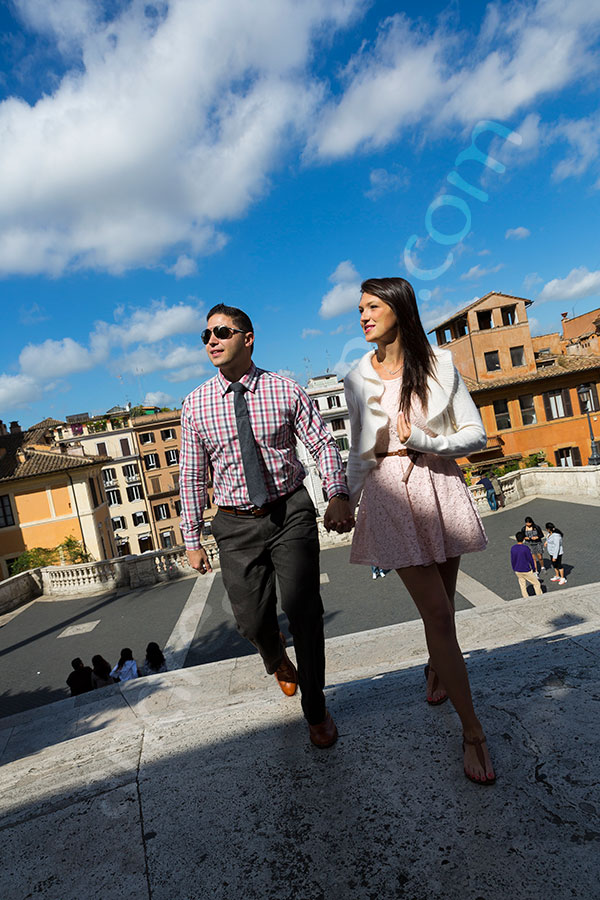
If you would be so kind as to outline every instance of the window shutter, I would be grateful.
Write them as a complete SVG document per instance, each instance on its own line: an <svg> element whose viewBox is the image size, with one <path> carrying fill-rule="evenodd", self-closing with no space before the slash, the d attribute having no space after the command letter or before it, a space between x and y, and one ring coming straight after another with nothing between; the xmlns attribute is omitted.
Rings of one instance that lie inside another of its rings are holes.
<svg viewBox="0 0 600 900"><path fill-rule="evenodd" d="M590 386L590 390L592 402L592 411L599 411L598 396L597 390L595 384L591 383Z"/></svg>
<svg viewBox="0 0 600 900"><path fill-rule="evenodd" d="M127 438L121 438L120 441L121 451L123 456L127 456L131 455L130 450L129 442Z"/></svg>
<svg viewBox="0 0 600 900"><path fill-rule="evenodd" d="M572 450L573 461L575 466L581 466L582 464L580 451L579 447L573 447Z"/></svg>
<svg viewBox="0 0 600 900"><path fill-rule="evenodd" d="M547 421L551 421L553 418L548 392L544 392L542 396L543 397L545 414Z"/></svg>
<svg viewBox="0 0 600 900"><path fill-rule="evenodd" d="M569 417L573 415L570 393L569 389L566 388L561 390L565 412L565 416Z"/></svg>

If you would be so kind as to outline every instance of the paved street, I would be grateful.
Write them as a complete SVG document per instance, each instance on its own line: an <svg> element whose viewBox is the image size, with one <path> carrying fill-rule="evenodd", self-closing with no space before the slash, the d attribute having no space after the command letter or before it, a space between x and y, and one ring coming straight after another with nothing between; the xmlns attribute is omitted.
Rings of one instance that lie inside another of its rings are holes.
<svg viewBox="0 0 600 900"><path fill-rule="evenodd" d="M192 577L119 596L112 595L62 601L36 601L0 626L0 717L69 696L65 683L73 656L81 656L87 663L98 651L114 665L122 646L131 646L137 659L141 662L147 642L153 639L165 647L197 581ZM565 569L570 587L600 580L597 556L598 507L556 501L536 500L485 517L484 523L490 542L486 552L464 556L461 568L461 593L457 598L457 609L483 605L494 599L512 600L520 594L509 564L509 550L513 536L527 514L543 525L550 519L565 533ZM321 556L322 592L325 609L325 633L328 638L412 620L418 616L412 602L395 573L373 582L369 567L348 565L349 546L324 551ZM220 574L216 574L205 603L193 607L199 612L182 617L185 644L191 644L185 661L186 667L256 652L237 635ZM545 580L545 589L552 593L562 589L549 581L549 572ZM66 629L75 627L79 633L61 636Z"/></svg>

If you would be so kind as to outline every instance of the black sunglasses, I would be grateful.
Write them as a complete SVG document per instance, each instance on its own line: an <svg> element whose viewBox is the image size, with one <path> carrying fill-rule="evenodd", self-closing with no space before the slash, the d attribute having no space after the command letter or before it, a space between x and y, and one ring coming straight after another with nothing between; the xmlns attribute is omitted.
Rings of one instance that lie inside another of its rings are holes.
<svg viewBox="0 0 600 900"><path fill-rule="evenodd" d="M242 330L223 325L216 325L213 329L207 328L201 334L201 339L204 345L208 344L212 334L219 340L223 340L230 339L234 333L238 333L245 334L246 332Z"/></svg>

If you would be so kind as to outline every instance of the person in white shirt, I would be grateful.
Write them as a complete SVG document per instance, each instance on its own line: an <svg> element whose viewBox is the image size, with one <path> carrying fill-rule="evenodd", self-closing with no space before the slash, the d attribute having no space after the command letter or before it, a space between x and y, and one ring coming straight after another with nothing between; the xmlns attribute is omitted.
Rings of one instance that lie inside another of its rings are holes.
<svg viewBox="0 0 600 900"><path fill-rule="evenodd" d="M545 527L548 532L547 538L544 543L550 555L555 574L550 580L561 585L567 584L567 580L564 575L564 569L562 565L563 545L563 532L552 523L548 522Z"/></svg>
<svg viewBox="0 0 600 900"><path fill-rule="evenodd" d="M123 648L118 662L111 672L111 676L121 683L138 677L138 671L136 661L134 660L131 648Z"/></svg>

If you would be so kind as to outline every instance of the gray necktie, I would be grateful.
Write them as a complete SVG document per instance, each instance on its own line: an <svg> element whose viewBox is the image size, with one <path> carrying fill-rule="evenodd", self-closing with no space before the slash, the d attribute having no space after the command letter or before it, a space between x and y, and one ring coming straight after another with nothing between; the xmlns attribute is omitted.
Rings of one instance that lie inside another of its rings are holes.
<svg viewBox="0 0 600 900"><path fill-rule="evenodd" d="M251 427L245 395L246 387L238 381L231 384L228 390L234 393L234 407L243 465L250 502L259 508L266 503L267 495L265 482L259 458L259 453L255 437Z"/></svg>

